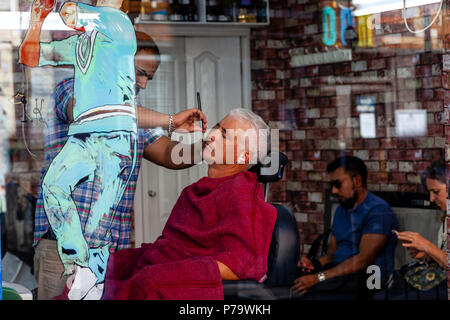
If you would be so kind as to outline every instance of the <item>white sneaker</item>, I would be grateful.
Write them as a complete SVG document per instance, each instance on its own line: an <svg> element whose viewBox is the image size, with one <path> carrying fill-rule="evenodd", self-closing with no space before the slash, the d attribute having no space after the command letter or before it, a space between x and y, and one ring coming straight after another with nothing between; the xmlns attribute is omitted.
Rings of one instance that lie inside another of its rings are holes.
<svg viewBox="0 0 450 320"><path fill-rule="evenodd" d="M77 266L74 280L70 289L68 295L69 300L79 300L83 299L92 287L94 287L97 281L97 278L90 268L88 268Z"/></svg>
<svg viewBox="0 0 450 320"><path fill-rule="evenodd" d="M100 300L103 294L104 284L102 283L100 283L91 288L84 298L82 299L85 300Z"/></svg>

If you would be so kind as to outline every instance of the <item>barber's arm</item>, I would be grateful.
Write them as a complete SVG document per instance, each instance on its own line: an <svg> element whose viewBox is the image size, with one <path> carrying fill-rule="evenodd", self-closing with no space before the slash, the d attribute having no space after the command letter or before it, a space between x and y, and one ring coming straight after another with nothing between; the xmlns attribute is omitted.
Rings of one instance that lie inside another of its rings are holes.
<svg viewBox="0 0 450 320"><path fill-rule="evenodd" d="M192 108L180 112L173 115L173 130L183 130L187 132L192 132L196 130L200 131L200 128L204 133L206 130L206 125L207 121L205 115L197 108ZM141 106L137 106L137 119L139 128L150 128L161 127L168 130L169 122L169 115L162 113ZM203 126L202 128L195 126L195 122L199 122L203 120Z"/></svg>
<svg viewBox="0 0 450 320"><path fill-rule="evenodd" d="M183 169L188 168L196 164L194 160L201 161L201 157L202 145L201 147L202 140L201 140L195 144L187 145L183 145L179 142L171 140L164 135L144 149L144 158L156 164L169 169ZM190 152L188 163L183 163L182 159L188 158L182 154L186 151Z"/></svg>

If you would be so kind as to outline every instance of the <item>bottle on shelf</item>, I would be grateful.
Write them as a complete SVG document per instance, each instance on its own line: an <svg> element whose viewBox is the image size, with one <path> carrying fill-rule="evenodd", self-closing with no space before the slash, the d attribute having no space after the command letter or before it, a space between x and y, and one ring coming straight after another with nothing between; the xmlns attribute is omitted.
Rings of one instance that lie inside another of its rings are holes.
<svg viewBox="0 0 450 320"><path fill-rule="evenodd" d="M264 23L268 22L268 0L206 0L202 1L196 0L125 0L124 8L130 13L132 10L132 3L140 3L137 8L140 12L139 19L143 21L164 21L179 22L183 21L190 22L196 22L200 20L199 15L201 11L205 12L205 16L201 21L212 22ZM199 9L200 5L205 7Z"/></svg>
<svg viewBox="0 0 450 320"><path fill-rule="evenodd" d="M232 22L233 20L233 9L234 1L224 0L218 0L220 1L219 5L220 11L218 15L218 21L223 22Z"/></svg>
<svg viewBox="0 0 450 320"><path fill-rule="evenodd" d="M266 23L267 21L267 1L265 0L257 0L256 3L257 22L260 23Z"/></svg>
<svg viewBox="0 0 450 320"><path fill-rule="evenodd" d="M147 21L151 20L151 15L152 11L151 8L151 4L150 0L142 0L140 8L140 18Z"/></svg>
<svg viewBox="0 0 450 320"><path fill-rule="evenodd" d="M239 22L244 23L256 23L257 21L257 17L256 8L253 4L254 0L239 0L238 19Z"/></svg>
<svg viewBox="0 0 450 320"><path fill-rule="evenodd" d="M168 0L142 0L141 5L141 15L140 15L142 20L167 21L168 17L169 5Z"/></svg>
<svg viewBox="0 0 450 320"><path fill-rule="evenodd" d="M179 0L169 0L170 9L169 12L169 20L172 21L184 21L184 17L183 8L181 4L180 5Z"/></svg>
<svg viewBox="0 0 450 320"><path fill-rule="evenodd" d="M191 21L191 22L199 20L198 11L197 5L195 0L180 0L180 2L182 9L182 13L184 17L184 21Z"/></svg>
<svg viewBox="0 0 450 320"><path fill-rule="evenodd" d="M206 21L209 22L217 22L218 18L218 9L217 0L207 0L205 1L206 7Z"/></svg>
<svg viewBox="0 0 450 320"><path fill-rule="evenodd" d="M233 1L211 0L206 0L206 13L208 22L233 22Z"/></svg>

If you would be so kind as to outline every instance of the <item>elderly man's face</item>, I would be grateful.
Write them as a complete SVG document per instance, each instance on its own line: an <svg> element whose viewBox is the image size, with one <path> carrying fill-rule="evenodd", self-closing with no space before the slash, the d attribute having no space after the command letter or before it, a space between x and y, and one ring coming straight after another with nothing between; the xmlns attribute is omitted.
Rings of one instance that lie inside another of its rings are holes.
<svg viewBox="0 0 450 320"><path fill-rule="evenodd" d="M145 89L149 80L151 80L156 72L159 65L159 61L155 57L153 51L148 49L142 49L137 52L135 59L136 81L137 88L141 89Z"/></svg>
<svg viewBox="0 0 450 320"><path fill-rule="evenodd" d="M246 120L227 116L212 128L203 146L203 159L207 161L210 165L211 163L222 164L237 164L239 159L239 164L243 163L241 156L245 156L245 145L238 145L241 143L236 134L245 130L252 129L252 125Z"/></svg>

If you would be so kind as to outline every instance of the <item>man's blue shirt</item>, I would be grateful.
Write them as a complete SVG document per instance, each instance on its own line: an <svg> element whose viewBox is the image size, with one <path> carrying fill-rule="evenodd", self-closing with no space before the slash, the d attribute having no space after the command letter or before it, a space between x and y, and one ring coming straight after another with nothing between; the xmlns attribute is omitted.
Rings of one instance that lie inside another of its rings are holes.
<svg viewBox="0 0 450 320"><path fill-rule="evenodd" d="M397 239L392 232L393 229L398 229L398 222L396 217L388 203L382 199L369 192L365 200L354 209L346 209L341 206L337 208L333 219L332 232L336 239L337 245L337 249L334 254L333 262L339 264L353 256L359 253L359 249L361 238L364 234L383 234L387 236L388 241L384 248L376 258L374 263L380 267L383 281L387 279L393 270L395 249Z"/></svg>

